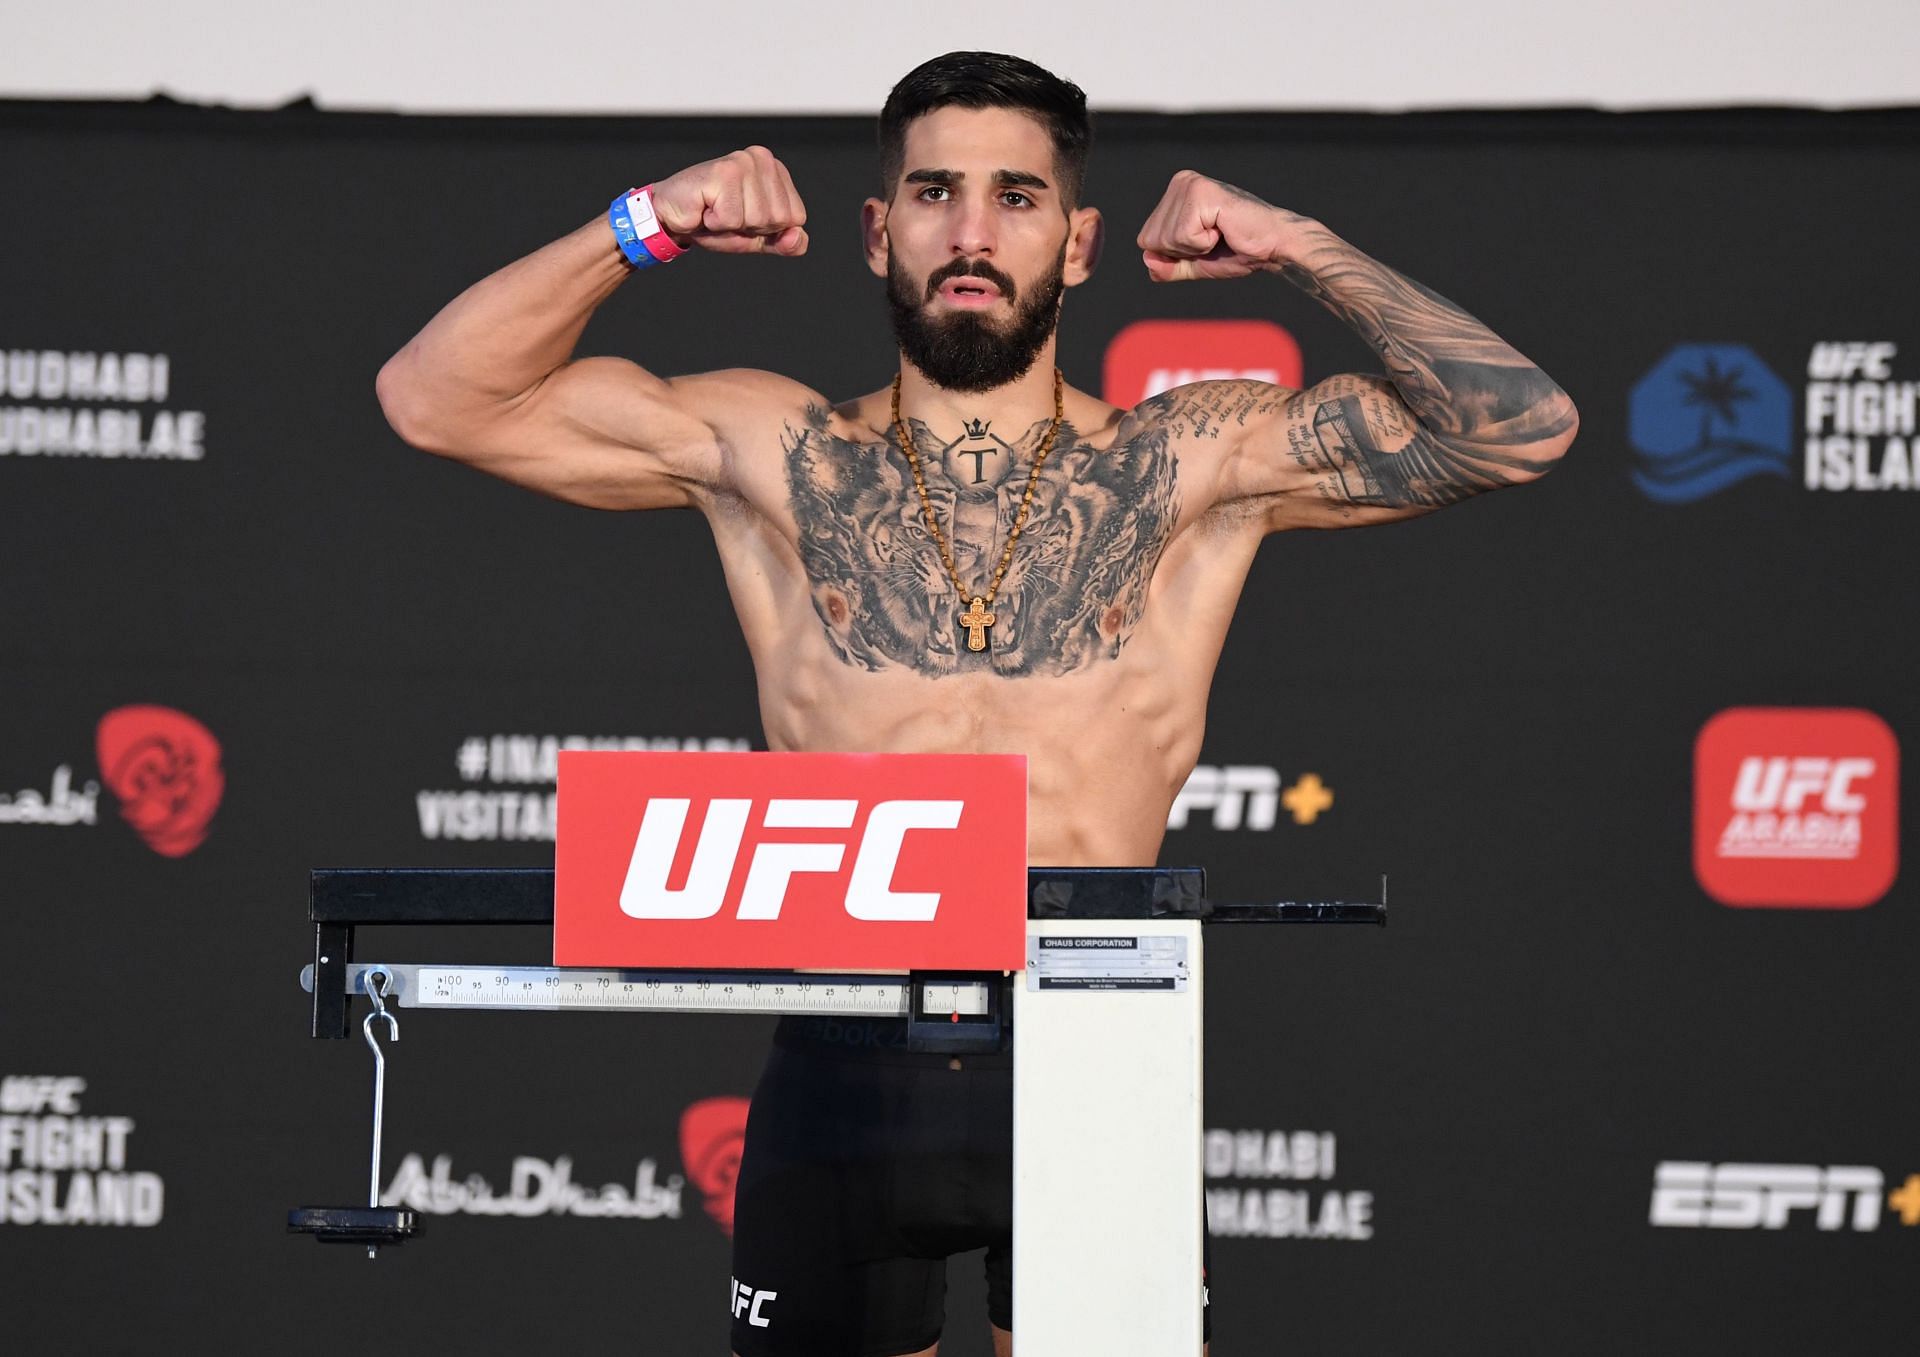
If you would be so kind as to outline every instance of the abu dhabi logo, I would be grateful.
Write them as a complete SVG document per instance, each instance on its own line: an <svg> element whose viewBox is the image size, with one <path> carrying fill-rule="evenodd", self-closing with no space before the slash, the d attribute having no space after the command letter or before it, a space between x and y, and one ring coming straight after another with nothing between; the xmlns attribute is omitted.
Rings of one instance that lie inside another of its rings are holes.
<svg viewBox="0 0 1920 1357"><path fill-rule="evenodd" d="M380 1198L381 1205L402 1206L426 1214L532 1218L546 1215L609 1219L681 1219L683 1178L671 1174L662 1181L653 1158L640 1159L630 1182L609 1182L595 1189L574 1181L574 1158L563 1154L552 1160L517 1155L512 1161L508 1188L504 1193L478 1172L455 1177L450 1154L435 1155L430 1168L421 1153L407 1153Z"/></svg>
<svg viewBox="0 0 1920 1357"><path fill-rule="evenodd" d="M703 1195L705 1211L728 1237L733 1234L736 1185L743 1151L749 1099L736 1096L716 1096L697 1101L684 1110L680 1124L681 1153L688 1177Z"/></svg>
<svg viewBox="0 0 1920 1357"><path fill-rule="evenodd" d="M225 790L219 742L205 725L184 712L156 705L133 705L115 709L102 717L96 731L97 758L103 779L120 801L121 815L153 851L176 859L192 852L204 842Z"/></svg>
<svg viewBox="0 0 1920 1357"><path fill-rule="evenodd" d="M172 858L186 857L205 842L225 789L220 743L208 728L188 713L155 705L129 705L107 712L97 723L95 740L100 779L76 782L72 762L62 762L52 772L50 790L28 787L15 792L0 792L0 825L96 826L102 781L118 799L121 816L153 852Z"/></svg>
<svg viewBox="0 0 1920 1357"><path fill-rule="evenodd" d="M1647 497L1661 503L1691 503L1756 475L1790 479L1794 437L1792 397L1789 387L1745 344L1680 344L1671 350L1630 390L1628 436L1642 463L1633 472L1634 483Z"/></svg>

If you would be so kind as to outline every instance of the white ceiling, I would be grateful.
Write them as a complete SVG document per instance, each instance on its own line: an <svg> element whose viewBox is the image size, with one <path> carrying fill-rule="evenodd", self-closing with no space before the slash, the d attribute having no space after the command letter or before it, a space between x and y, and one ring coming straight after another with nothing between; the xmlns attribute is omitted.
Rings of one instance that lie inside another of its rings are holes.
<svg viewBox="0 0 1920 1357"><path fill-rule="evenodd" d="M0 97L142 97L159 90L189 100L269 107L309 94L324 107L424 111L659 112L874 112L897 76L931 55L962 46L1020 52L1083 84L1097 109L1374 109L1582 105L1618 108L1773 103L1842 107L1920 102L1920 0L1612 0L1606 4L1537 0L1374 0L1371 4L1254 0L1132 5L1105 0L977 0L963 7L927 7L908 0L829 0L784 4L643 0L547 0L536 9L459 0L105 0L50 4L21 0L0 7Z"/></svg>

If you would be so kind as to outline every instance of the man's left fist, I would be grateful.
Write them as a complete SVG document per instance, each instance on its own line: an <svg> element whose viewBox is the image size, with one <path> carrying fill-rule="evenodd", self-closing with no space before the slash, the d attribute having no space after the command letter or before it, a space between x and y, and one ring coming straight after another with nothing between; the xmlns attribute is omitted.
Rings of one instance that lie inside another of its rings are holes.
<svg viewBox="0 0 1920 1357"><path fill-rule="evenodd" d="M1285 241L1306 218L1273 206L1244 191L1187 169L1177 172L1137 238L1150 278L1156 282L1235 278L1271 268L1283 261Z"/></svg>

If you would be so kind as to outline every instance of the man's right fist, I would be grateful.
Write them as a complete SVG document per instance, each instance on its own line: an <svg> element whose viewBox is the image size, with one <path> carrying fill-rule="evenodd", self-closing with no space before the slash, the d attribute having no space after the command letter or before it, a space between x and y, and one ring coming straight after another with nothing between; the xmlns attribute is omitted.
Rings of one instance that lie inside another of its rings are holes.
<svg viewBox="0 0 1920 1357"><path fill-rule="evenodd" d="M768 253L789 256L804 255L808 243L805 207L785 166L764 146L752 146L684 170L652 186L652 204L661 224L676 242L722 253Z"/></svg>

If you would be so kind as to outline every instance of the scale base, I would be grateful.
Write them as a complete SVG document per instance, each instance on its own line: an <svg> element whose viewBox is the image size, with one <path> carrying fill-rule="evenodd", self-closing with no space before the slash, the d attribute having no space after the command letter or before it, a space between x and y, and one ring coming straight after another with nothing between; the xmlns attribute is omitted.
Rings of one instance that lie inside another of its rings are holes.
<svg viewBox="0 0 1920 1357"><path fill-rule="evenodd" d="M311 1233L319 1243L382 1245L399 1245L423 1231L417 1212L410 1209L355 1206L351 1207L300 1207L288 1212L288 1233Z"/></svg>

